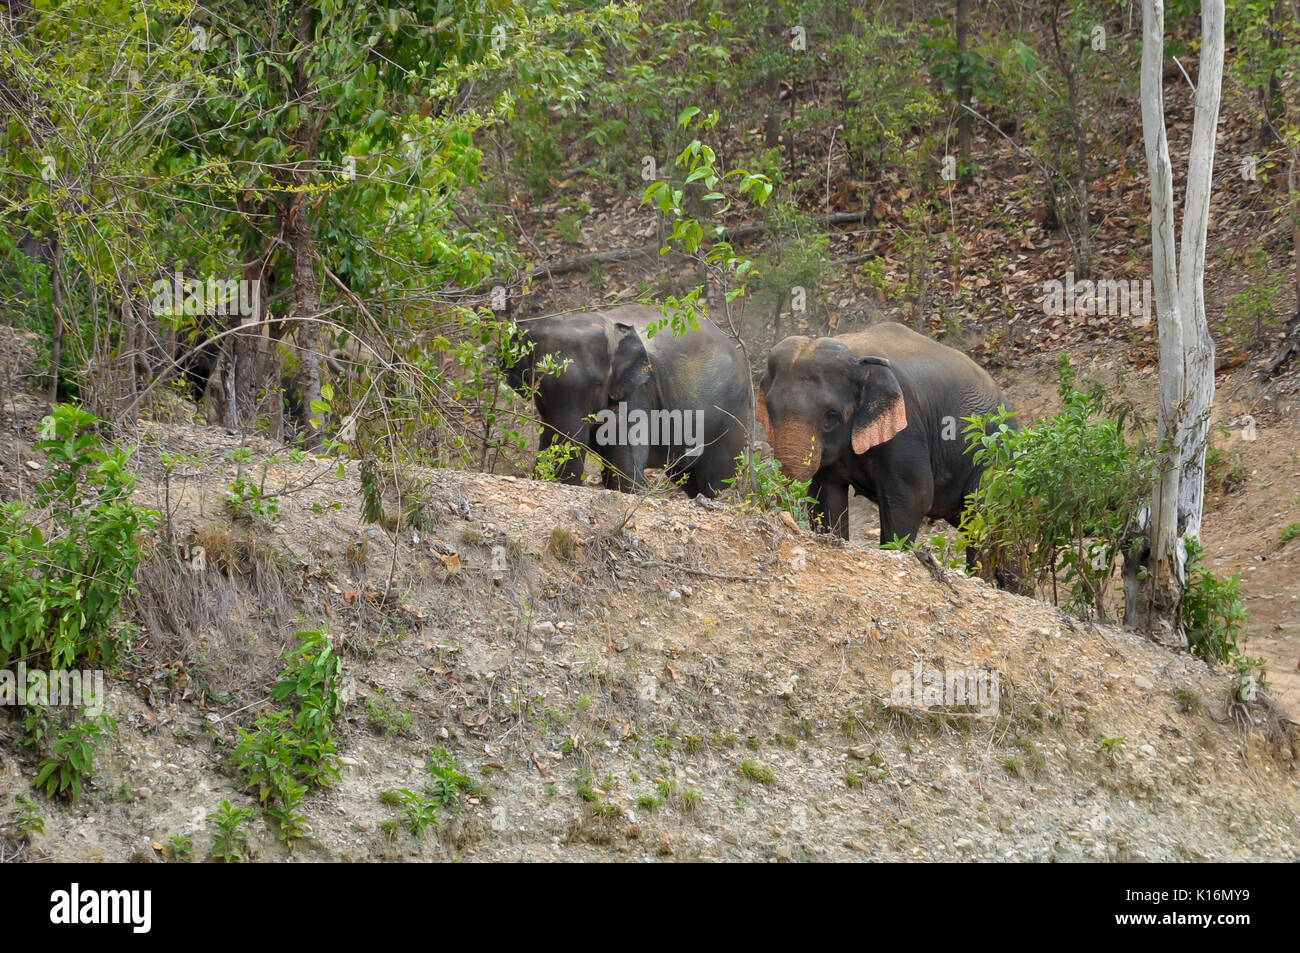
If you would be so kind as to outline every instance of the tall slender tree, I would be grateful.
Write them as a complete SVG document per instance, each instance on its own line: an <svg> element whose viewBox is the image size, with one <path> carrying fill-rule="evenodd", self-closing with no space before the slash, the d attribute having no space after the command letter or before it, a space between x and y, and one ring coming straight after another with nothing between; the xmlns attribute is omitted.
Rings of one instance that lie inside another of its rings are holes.
<svg viewBox="0 0 1300 953"><path fill-rule="evenodd" d="M1159 431L1164 455L1149 514L1144 572L1130 574L1125 620L1165 640L1186 645L1180 617L1186 576L1187 540L1200 534L1204 495L1204 465L1214 384L1214 348L1206 317L1204 295L1205 250L1224 57L1224 0L1202 0L1202 37L1184 207L1181 256L1175 241L1173 176L1164 121L1163 62L1164 9L1162 0L1144 0L1141 78L1141 112L1151 186L1153 290L1158 322L1160 389Z"/></svg>

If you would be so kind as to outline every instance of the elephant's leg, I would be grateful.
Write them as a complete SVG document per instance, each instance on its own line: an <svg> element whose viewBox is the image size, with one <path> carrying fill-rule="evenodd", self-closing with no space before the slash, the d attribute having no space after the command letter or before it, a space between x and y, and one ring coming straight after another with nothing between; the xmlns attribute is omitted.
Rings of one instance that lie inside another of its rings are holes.
<svg viewBox="0 0 1300 953"><path fill-rule="evenodd" d="M713 500L726 486L724 481L733 477L735 472L734 459L726 460L719 454L710 458L706 449L703 457L689 469L684 488L690 497L703 496Z"/></svg>
<svg viewBox="0 0 1300 953"><path fill-rule="evenodd" d="M730 426L725 430L709 438L703 447L692 470L692 477L699 492L710 499L727 489L727 481L736 478L739 468L738 459L748 451L748 438L746 432L738 426Z"/></svg>
<svg viewBox="0 0 1300 953"><path fill-rule="evenodd" d="M816 530L824 532L833 532L842 539L849 539L848 504L848 484L824 482L815 477L810 486L810 491L816 502L810 506L810 514Z"/></svg>
<svg viewBox="0 0 1300 953"><path fill-rule="evenodd" d="M904 541L915 540L925 515L924 510L915 505L914 501L904 498L888 501L882 496L879 508L881 528L880 540L882 545L898 539Z"/></svg>
<svg viewBox="0 0 1300 953"><path fill-rule="evenodd" d="M686 480L683 486L688 496L692 498L702 495L710 499L714 498L717 494L707 479L702 473L700 469L696 468L689 471L686 476Z"/></svg>
<svg viewBox="0 0 1300 953"><path fill-rule="evenodd" d="M922 522L931 508L933 499L933 483L929 474L925 473L906 478L899 477L888 480L878 495L881 529L880 539L882 546L896 539L915 540Z"/></svg>

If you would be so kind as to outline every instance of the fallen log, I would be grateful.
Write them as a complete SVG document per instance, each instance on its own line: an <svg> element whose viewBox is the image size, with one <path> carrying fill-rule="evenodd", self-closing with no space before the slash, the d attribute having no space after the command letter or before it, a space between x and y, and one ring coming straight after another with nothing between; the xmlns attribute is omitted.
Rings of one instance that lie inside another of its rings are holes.
<svg viewBox="0 0 1300 953"><path fill-rule="evenodd" d="M1265 380L1276 376L1292 358L1300 353L1300 310L1287 322L1285 339L1266 367L1261 371L1261 375Z"/></svg>
<svg viewBox="0 0 1300 953"><path fill-rule="evenodd" d="M659 256L662 246L660 242L652 242L642 245L590 253L540 264L528 270L521 278L526 281L553 277L585 269L593 265L615 263L641 257ZM721 239L729 243L749 238L768 229L768 224L760 222L724 229ZM472 296L486 294L493 285L506 285L506 280L499 278L489 278L470 288L448 290L442 293L449 297ZM865 210L853 212L839 212L821 217L822 224L830 226L863 222L867 220L870 213ZM873 257L873 253L868 253L867 257Z"/></svg>

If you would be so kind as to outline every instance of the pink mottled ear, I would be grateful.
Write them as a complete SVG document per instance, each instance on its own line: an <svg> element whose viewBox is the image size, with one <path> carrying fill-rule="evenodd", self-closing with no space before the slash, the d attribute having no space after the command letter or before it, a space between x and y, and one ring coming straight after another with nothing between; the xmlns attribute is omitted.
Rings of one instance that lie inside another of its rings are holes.
<svg viewBox="0 0 1300 953"><path fill-rule="evenodd" d="M885 406L883 412L866 421L854 430L852 437L852 448L856 454L864 454L873 447L887 442L907 426L904 400L900 395Z"/></svg>
<svg viewBox="0 0 1300 953"><path fill-rule="evenodd" d="M761 387L757 390L755 406L755 419L763 428L769 442L772 440L771 425L767 414L765 402L765 393Z"/></svg>

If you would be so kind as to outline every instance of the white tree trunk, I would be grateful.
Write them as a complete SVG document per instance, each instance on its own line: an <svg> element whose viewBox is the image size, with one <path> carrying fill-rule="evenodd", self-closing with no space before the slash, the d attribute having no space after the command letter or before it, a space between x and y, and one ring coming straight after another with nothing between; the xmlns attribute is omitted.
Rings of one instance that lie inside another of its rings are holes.
<svg viewBox="0 0 1300 953"><path fill-rule="evenodd" d="M1202 0L1202 43L1184 213L1182 257L1178 257L1174 231L1172 171L1164 122L1163 89L1163 0L1143 0L1143 46L1141 70L1141 109L1152 196L1152 237L1153 293L1157 315L1160 368L1160 437L1165 450L1151 509L1149 574L1138 606L1128 606L1125 618L1180 645L1187 644L1180 620L1186 561L1186 538L1199 535L1203 510L1204 460L1214 386L1214 349L1205 314L1203 287L1206 238L1223 65L1224 0Z"/></svg>
<svg viewBox="0 0 1300 953"><path fill-rule="evenodd" d="M1186 406L1183 414L1179 445L1182 471L1177 499L1181 534L1186 538L1199 537L1203 510L1205 453L1214 388L1215 351L1206 316L1204 294L1204 277L1207 230L1221 92L1224 57L1224 0L1202 0L1202 44L1196 89L1194 121L1190 152L1180 260L1178 271Z"/></svg>

